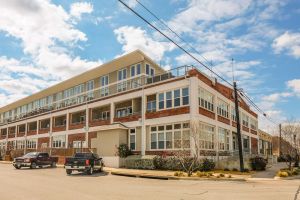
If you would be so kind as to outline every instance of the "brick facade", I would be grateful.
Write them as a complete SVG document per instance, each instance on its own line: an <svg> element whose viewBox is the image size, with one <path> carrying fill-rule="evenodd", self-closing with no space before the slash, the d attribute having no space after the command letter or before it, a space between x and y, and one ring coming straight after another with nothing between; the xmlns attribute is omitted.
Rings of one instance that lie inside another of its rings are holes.
<svg viewBox="0 0 300 200"><path fill-rule="evenodd" d="M68 141L69 145L68 146L72 145L73 143L73 141L85 141L85 133L77 133L79 134L74 134L68 135Z"/></svg>
<svg viewBox="0 0 300 200"><path fill-rule="evenodd" d="M52 132L66 131L64 130L66 130L66 126L57 126L59 127L54 127L52 128Z"/></svg>
<svg viewBox="0 0 300 200"><path fill-rule="evenodd" d="M160 118L163 117L171 116L176 115L185 114L189 113L190 109L189 105L184 107L177 108L164 110L154 112L150 112L146 113L146 119Z"/></svg>
<svg viewBox="0 0 300 200"><path fill-rule="evenodd" d="M27 136L32 135L36 135L37 134L37 130L31 130L27 132Z"/></svg>
<svg viewBox="0 0 300 200"><path fill-rule="evenodd" d="M218 115L217 118L217 120L223 123L230 125L230 119L223 117Z"/></svg>
<svg viewBox="0 0 300 200"><path fill-rule="evenodd" d="M44 129L39 129L38 133L41 134L47 133L51 130L48 128L42 128Z"/></svg>
<svg viewBox="0 0 300 200"><path fill-rule="evenodd" d="M141 118L141 115L129 115L129 116L117 118L114 118L114 122L125 122L136 121L140 120L138 119Z"/></svg>
<svg viewBox="0 0 300 200"><path fill-rule="evenodd" d="M258 152L258 140L255 138L251 137L251 153L253 154L257 154Z"/></svg>
<svg viewBox="0 0 300 200"><path fill-rule="evenodd" d="M201 107L199 107L199 114L201 114L214 120L215 120L215 113L205 109Z"/></svg>
<svg viewBox="0 0 300 200"><path fill-rule="evenodd" d="M49 145L50 141L50 138L48 137L44 137L42 138L38 138L38 148L41 148L41 146L43 143L47 143L47 147L51 146Z"/></svg>
<svg viewBox="0 0 300 200"><path fill-rule="evenodd" d="M80 129L82 129L85 125L87 123L83 122L82 123L74 124L70 124L69 126L69 130Z"/></svg>
<svg viewBox="0 0 300 200"><path fill-rule="evenodd" d="M108 125L110 124L110 120L94 120L89 122L89 127L93 127L97 126Z"/></svg>

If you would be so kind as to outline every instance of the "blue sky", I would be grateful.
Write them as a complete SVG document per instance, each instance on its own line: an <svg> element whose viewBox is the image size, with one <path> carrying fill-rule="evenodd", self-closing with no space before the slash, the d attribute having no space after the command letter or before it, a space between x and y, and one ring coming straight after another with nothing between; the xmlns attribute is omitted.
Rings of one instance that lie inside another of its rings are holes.
<svg viewBox="0 0 300 200"><path fill-rule="evenodd" d="M198 65L194 61L125 8L117 0L107 1L103 0L91 1L45 0L30 0L22 1L12 0L0 2L0 107L21 98L108 61L114 58L139 48L167 69L186 64ZM173 35L150 15L134 0L126 0L128 4L182 45L202 61L209 65L212 63L212 69L231 82L232 68L231 58L234 59L235 75L239 85L273 120L282 121L289 119L300 119L300 5L300 1L294 0L281 1L277 0L169 0L139 0L194 47L198 50L195 52ZM273 125L261 117L261 127L267 128ZM204 72L208 71L200 67Z"/></svg>

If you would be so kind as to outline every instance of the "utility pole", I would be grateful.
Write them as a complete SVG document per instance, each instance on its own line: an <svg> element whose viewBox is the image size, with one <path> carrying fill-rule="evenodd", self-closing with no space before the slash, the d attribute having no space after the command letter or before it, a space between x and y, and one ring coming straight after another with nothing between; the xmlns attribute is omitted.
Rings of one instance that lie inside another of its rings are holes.
<svg viewBox="0 0 300 200"><path fill-rule="evenodd" d="M239 115L239 111L238 98L238 94L237 90L236 81L233 82L234 88L235 105L236 120L237 126L237 131L238 145L239 153L240 167L240 171L243 172L244 170L244 166L243 153L242 144L241 129Z"/></svg>
<svg viewBox="0 0 300 200"><path fill-rule="evenodd" d="M282 132L281 124L279 124L279 148L278 146L279 151L279 155L280 157L282 153L281 148L281 140L282 134L281 130Z"/></svg>

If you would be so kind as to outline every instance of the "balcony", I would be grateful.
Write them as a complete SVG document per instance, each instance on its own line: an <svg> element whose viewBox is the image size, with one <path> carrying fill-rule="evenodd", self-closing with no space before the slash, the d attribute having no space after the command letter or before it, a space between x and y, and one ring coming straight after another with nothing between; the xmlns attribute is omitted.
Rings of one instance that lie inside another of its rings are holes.
<svg viewBox="0 0 300 200"><path fill-rule="evenodd" d="M105 86L96 88L92 90L83 92L79 94L74 95L70 97L53 101L52 103L39 108L37 108L28 112L12 116L3 120L3 122L0 122L0 125L2 125L13 122L23 120L27 118L53 112L54 111L70 108L90 102L96 101L114 96L120 95L129 91L134 91L140 89L144 86L148 87L148 86L169 80L186 76L188 75L189 70L194 68L191 66L183 66L164 72L166 73L158 74L152 77L144 74L119 81L109 84Z"/></svg>
<svg viewBox="0 0 300 200"><path fill-rule="evenodd" d="M52 130L53 132L64 131L66 130L66 115L61 115L63 116L58 116L53 118L53 126Z"/></svg>
<svg viewBox="0 0 300 200"><path fill-rule="evenodd" d="M39 134L48 133L50 130L50 119L43 119L45 120L40 120L39 123Z"/></svg>
<svg viewBox="0 0 300 200"><path fill-rule="evenodd" d="M26 128L26 124L21 124L23 125L18 125L18 126L17 130L18 128L17 137L21 137L25 135Z"/></svg>
<svg viewBox="0 0 300 200"><path fill-rule="evenodd" d="M124 122L137 121L140 117L141 119L141 98L137 98L129 100L122 102L120 102L115 105L115 113L114 122Z"/></svg>
<svg viewBox="0 0 300 200"><path fill-rule="evenodd" d="M27 125L28 127L27 135L33 135L37 134L37 122L36 121L34 122L27 123L29 124Z"/></svg>
<svg viewBox="0 0 300 200"><path fill-rule="evenodd" d="M69 130L78 129L80 129L84 127L86 123L86 111L81 111L74 113L70 113L70 117Z"/></svg>
<svg viewBox="0 0 300 200"><path fill-rule="evenodd" d="M8 130L8 138L14 138L16 135L16 126L12 126L14 127L9 127Z"/></svg>
<svg viewBox="0 0 300 200"><path fill-rule="evenodd" d="M110 124L110 105L106 105L108 106L104 106L90 109L90 116L89 125L90 127L97 126L106 125Z"/></svg>
<svg viewBox="0 0 300 200"><path fill-rule="evenodd" d="M2 130L1 128L1 139L6 139L7 133L7 128L3 128Z"/></svg>

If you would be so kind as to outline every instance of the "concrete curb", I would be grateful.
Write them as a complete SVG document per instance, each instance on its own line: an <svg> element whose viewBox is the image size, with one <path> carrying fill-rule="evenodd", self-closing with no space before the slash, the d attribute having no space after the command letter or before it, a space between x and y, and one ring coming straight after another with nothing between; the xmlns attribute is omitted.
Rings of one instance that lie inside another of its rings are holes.
<svg viewBox="0 0 300 200"><path fill-rule="evenodd" d="M239 181L243 182L247 180L243 178L207 178L189 177L180 177L168 176L164 176L145 174L132 173L120 172L115 172L111 171L111 173L112 175L123 176L139 178L157 179L164 180L185 180L202 181Z"/></svg>

